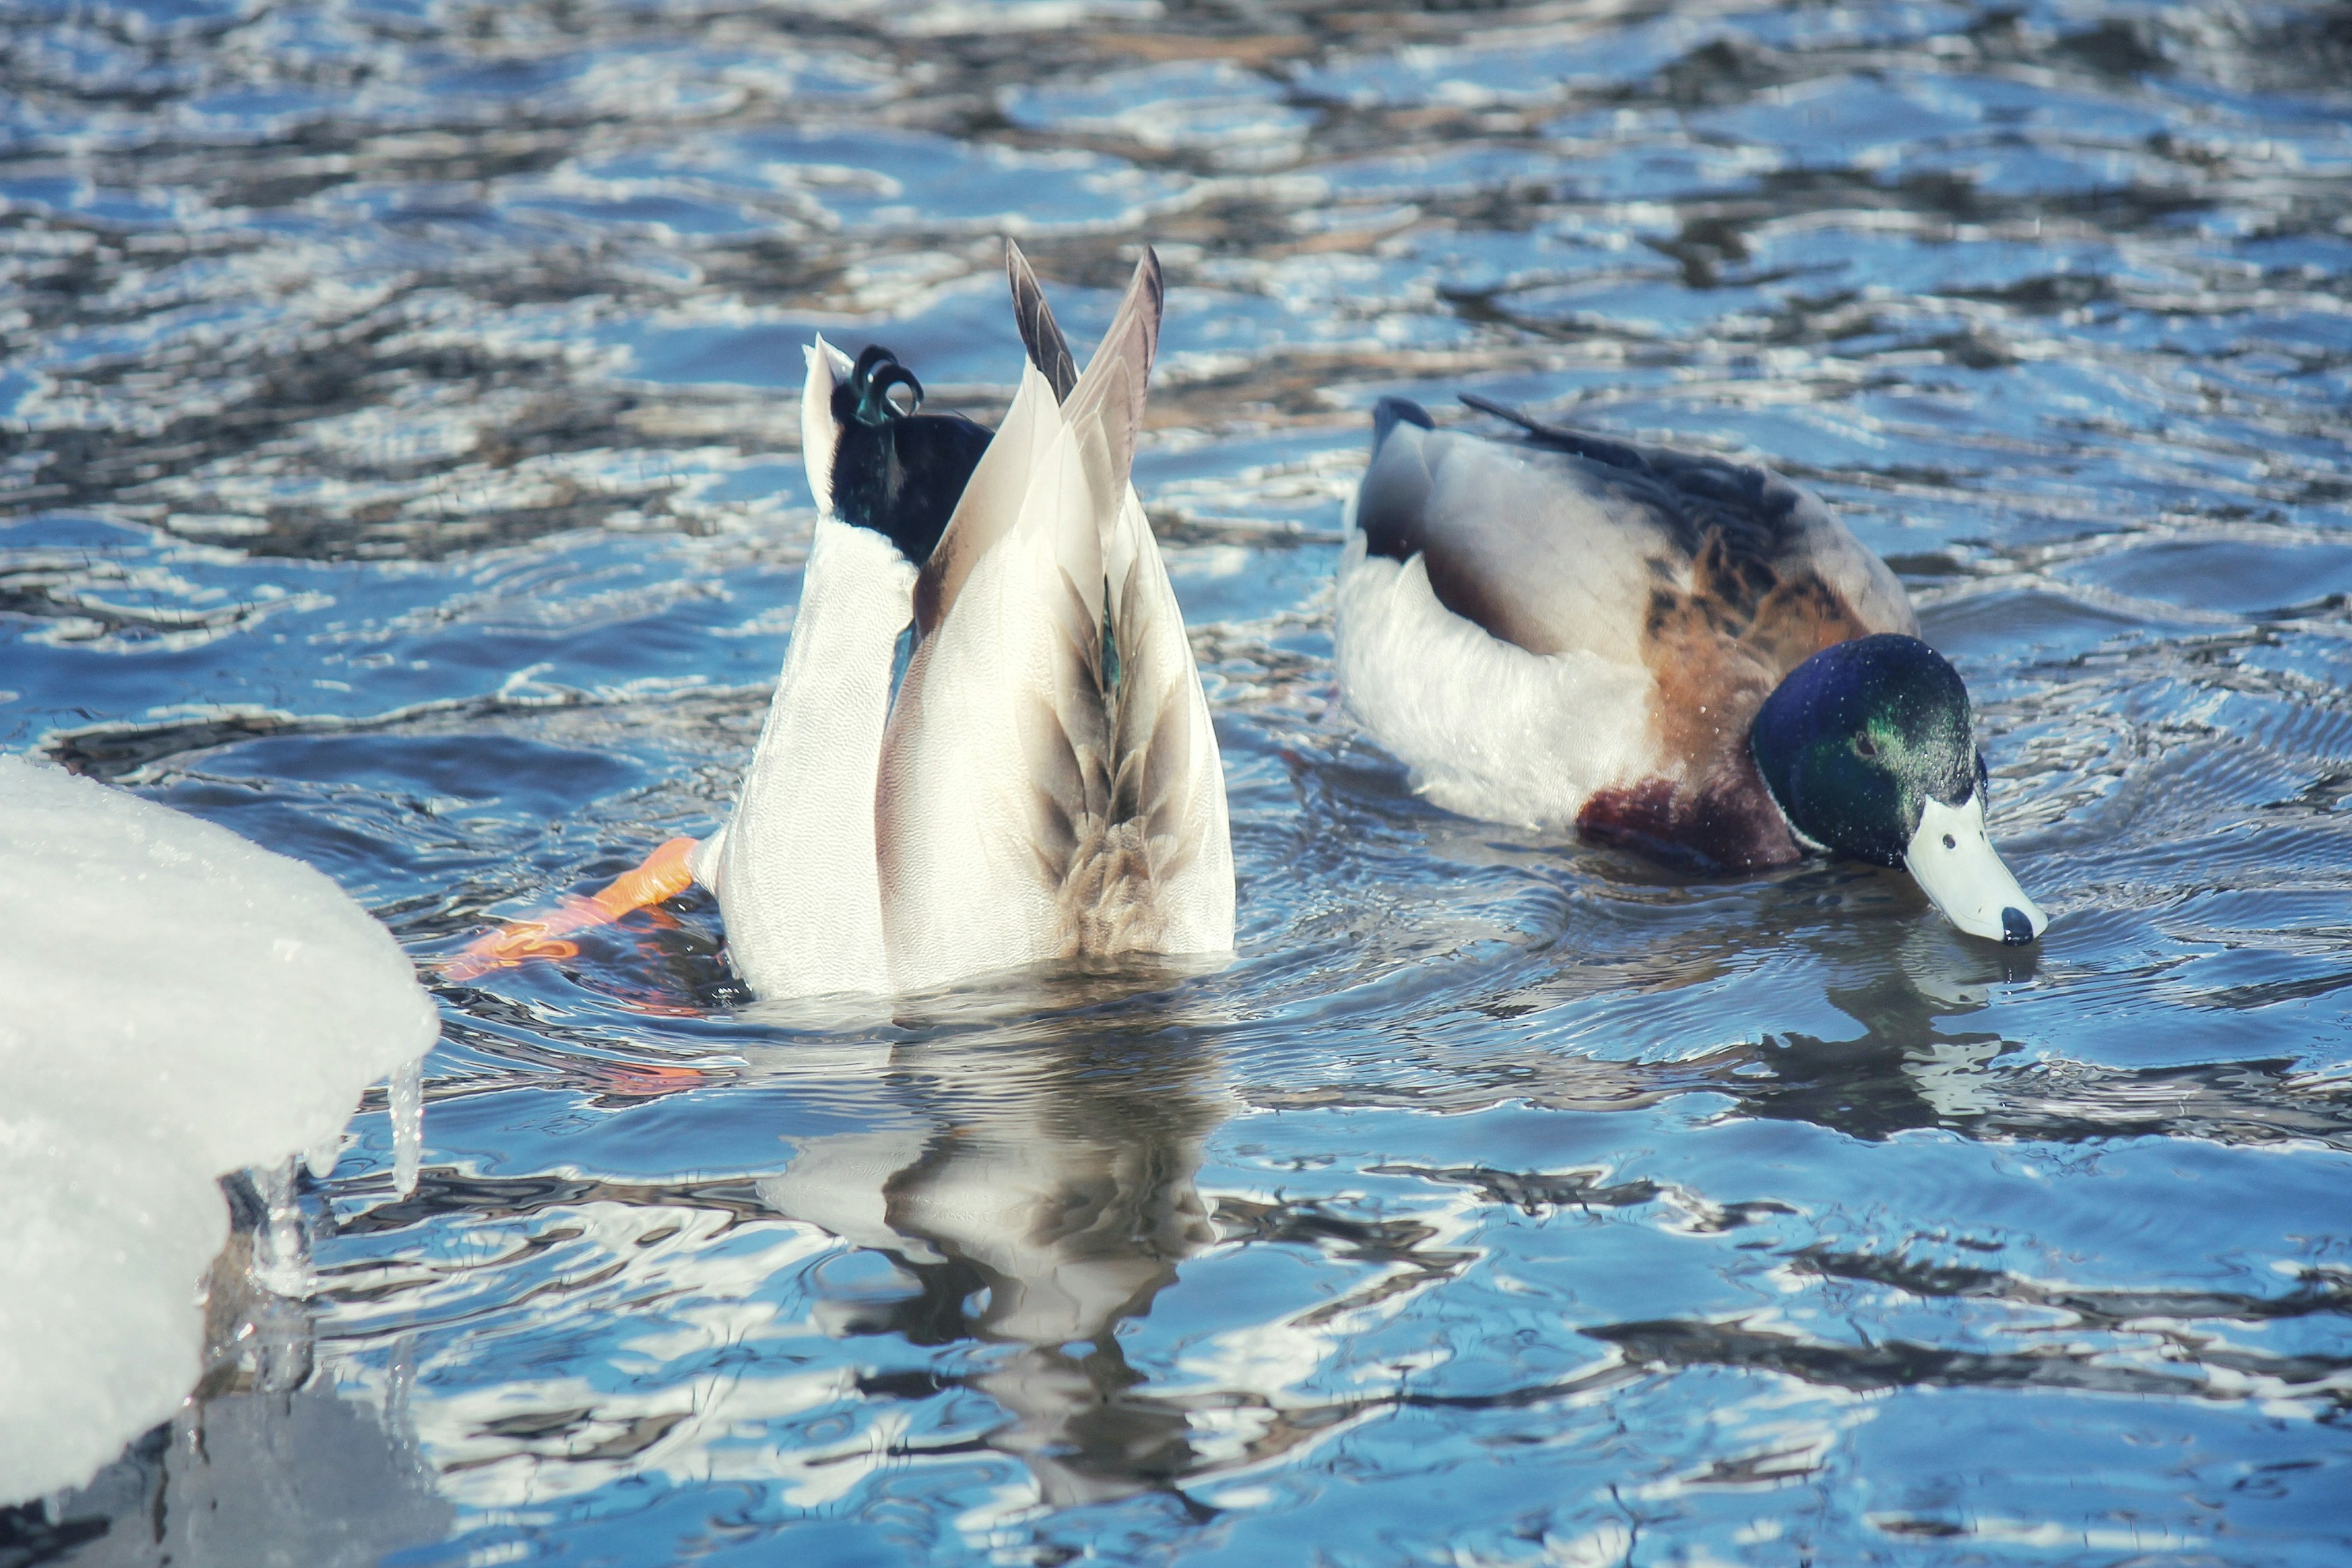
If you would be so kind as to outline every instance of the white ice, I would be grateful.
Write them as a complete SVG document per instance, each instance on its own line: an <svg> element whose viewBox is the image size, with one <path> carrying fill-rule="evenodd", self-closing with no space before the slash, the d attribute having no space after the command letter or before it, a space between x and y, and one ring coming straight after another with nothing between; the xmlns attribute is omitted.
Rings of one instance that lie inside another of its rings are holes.
<svg viewBox="0 0 2352 1568"><path fill-rule="evenodd" d="M202 1278L228 1235L228 1212L216 1178L245 1167L271 1167L332 1144L365 1087L418 1060L437 1036L437 1017L407 958L386 931L322 874L212 825L54 769L0 755L0 1505L84 1482L131 1438L172 1415L202 1371Z"/></svg>

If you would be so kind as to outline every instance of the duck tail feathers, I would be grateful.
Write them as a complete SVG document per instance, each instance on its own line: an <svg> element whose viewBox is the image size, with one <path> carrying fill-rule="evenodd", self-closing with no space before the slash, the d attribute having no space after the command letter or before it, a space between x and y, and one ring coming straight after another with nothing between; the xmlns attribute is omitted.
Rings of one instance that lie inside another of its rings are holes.
<svg viewBox="0 0 2352 1568"><path fill-rule="evenodd" d="M1377 401L1373 409L1374 439L1373 449L1376 455L1399 423L1412 425L1425 430L1434 430L1434 421L1424 407L1412 400L1387 395Z"/></svg>
<svg viewBox="0 0 2352 1568"><path fill-rule="evenodd" d="M1005 262L1018 325L1029 360L1048 379L1057 401L1066 402L1079 376L1066 341L1054 318L1032 268L1016 242L1006 239Z"/></svg>
<svg viewBox="0 0 2352 1568"><path fill-rule="evenodd" d="M830 513L833 509L832 470L840 436L831 408L833 389L854 370L853 361L820 335L803 348L806 365L801 410L801 433L805 478L820 513Z"/></svg>

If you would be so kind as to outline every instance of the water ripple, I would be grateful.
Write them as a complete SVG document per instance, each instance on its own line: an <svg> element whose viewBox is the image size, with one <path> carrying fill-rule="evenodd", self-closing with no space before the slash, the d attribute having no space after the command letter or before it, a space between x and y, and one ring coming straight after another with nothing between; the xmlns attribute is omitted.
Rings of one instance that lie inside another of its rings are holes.
<svg viewBox="0 0 2352 1568"><path fill-rule="evenodd" d="M2348 1551L2352 861L2352 30L2324 5L1458 5L931 0L919 5L16 0L0 22L0 741L143 791L328 869L426 959L722 817L793 620L811 519L791 401L807 334L888 342L946 405L994 417L1020 352L998 294L998 236L1018 233L1080 336L1105 322L1137 243L1159 246L1172 289L1140 480L1192 628L1226 757L1241 884L1241 952L1220 973L1045 973L834 1013L753 1006L724 968L715 907L693 897L583 938L577 958L444 989L420 1186L397 1199L380 1096L307 1202L321 1290L302 1308L215 1291L216 1363L188 1411L76 1497L0 1516L9 1562L880 1561L2334 1563ZM1334 710L1328 583L1373 398L1467 391L1775 463L1821 489L1902 575L1978 698L1997 832L2057 922L2035 953L1989 951L1948 931L1905 879L1847 863L1725 880L1434 812Z"/></svg>

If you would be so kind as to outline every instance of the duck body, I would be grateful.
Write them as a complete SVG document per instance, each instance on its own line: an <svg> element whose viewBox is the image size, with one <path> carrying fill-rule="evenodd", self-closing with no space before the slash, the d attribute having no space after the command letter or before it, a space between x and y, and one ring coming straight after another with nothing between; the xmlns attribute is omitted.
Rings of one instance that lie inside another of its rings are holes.
<svg viewBox="0 0 2352 1568"><path fill-rule="evenodd" d="M1385 398L1376 411L1374 455L1355 500L1338 584L1337 666L1347 709L1410 768L1415 788L1443 807L1479 818L1564 829L1726 870L1780 867L1823 847L1902 865L1933 805L1973 816L1981 842L1982 780L1958 676L1917 637L1918 621L1897 579L1815 498L1769 469L1543 424L1476 399L1465 400L1517 426L1513 440L1442 429L1415 404ZM2000 910L2028 910L2033 931L2044 922L1984 843L1995 877L1966 876L1977 934L2011 937ZM1815 762L1824 717L1839 721L1840 783L1799 789L1799 753ZM1908 816L1889 858L1888 823Z"/></svg>
<svg viewBox="0 0 2352 1568"><path fill-rule="evenodd" d="M1161 308L1157 260L1147 259L1103 348L1080 375L1018 250L1008 258L1032 362L999 434L951 416L919 416L920 384L885 351L868 348L854 363L821 341L809 351L803 445L820 513L788 654L731 821L687 856L693 877L717 893L735 968L761 998L929 988L991 970L1045 960L1227 951L1233 939L1233 876L1220 755L1172 588L1128 478ZM912 633L913 651L895 682L902 638Z"/></svg>

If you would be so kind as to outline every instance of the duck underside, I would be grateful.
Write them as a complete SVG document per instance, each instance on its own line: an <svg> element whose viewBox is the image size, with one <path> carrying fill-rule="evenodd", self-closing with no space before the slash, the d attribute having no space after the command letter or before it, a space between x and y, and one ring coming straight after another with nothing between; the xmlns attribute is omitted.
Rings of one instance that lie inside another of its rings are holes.
<svg viewBox="0 0 2352 1568"><path fill-rule="evenodd" d="M1186 831L1183 785L1195 771L1181 672L1168 670L1146 640L1122 651L1117 616L1108 606L1097 624L1077 587L1066 577L1054 606L1056 667L1052 700L1041 696L1023 711L1021 728L1034 783L1031 847L1060 918L1059 957L1082 958L1168 950L1171 936L1168 892L1172 880L1195 861L1201 837ZM1105 605L1137 603L1146 591L1137 559L1120 584L1104 583Z"/></svg>
<svg viewBox="0 0 2352 1568"><path fill-rule="evenodd" d="M918 990L988 970L1043 961L1228 951L1233 938L1233 880L1222 769L1180 609L1129 475L1157 333L1161 291L1156 259L1146 257L1100 349L1066 390L1071 359L1016 251L1009 258L1031 360L1012 408L968 486L913 595L919 641L886 731L877 816L884 921L896 984Z"/></svg>

